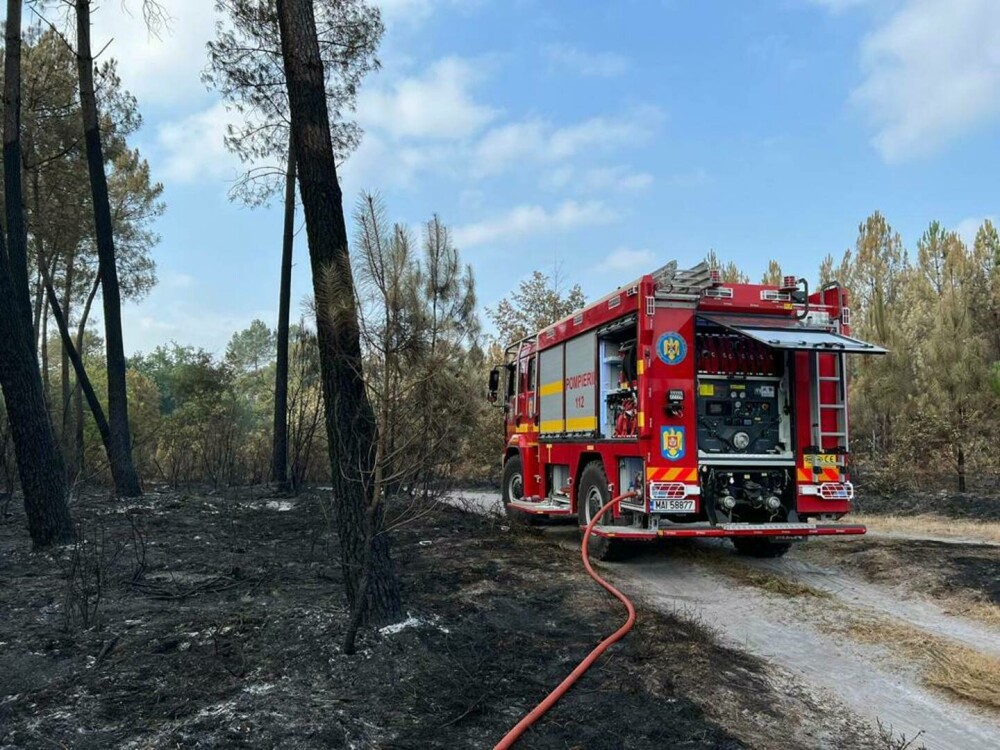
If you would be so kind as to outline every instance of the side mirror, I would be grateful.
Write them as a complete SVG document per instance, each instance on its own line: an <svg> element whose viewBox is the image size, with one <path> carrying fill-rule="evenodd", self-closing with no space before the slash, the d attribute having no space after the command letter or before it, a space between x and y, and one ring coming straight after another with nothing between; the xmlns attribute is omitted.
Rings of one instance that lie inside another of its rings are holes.
<svg viewBox="0 0 1000 750"><path fill-rule="evenodd" d="M489 372L488 389L488 400L491 404L496 402L500 381L500 373L499 368L495 367Z"/></svg>

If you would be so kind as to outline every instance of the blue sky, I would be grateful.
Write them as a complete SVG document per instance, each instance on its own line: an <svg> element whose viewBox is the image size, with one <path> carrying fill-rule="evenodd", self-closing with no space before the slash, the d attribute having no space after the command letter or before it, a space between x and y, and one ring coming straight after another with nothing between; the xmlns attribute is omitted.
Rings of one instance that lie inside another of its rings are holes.
<svg viewBox="0 0 1000 750"><path fill-rule="evenodd" d="M384 69L364 82L357 116L367 136L343 170L345 194L351 204L361 188L381 190L395 219L415 226L436 212L452 227L457 244L477 275L480 302L492 305L534 269L560 266L563 279L596 296L671 259L693 265L711 248L758 278L772 257L790 273L814 275L823 254L839 255L854 242L858 224L876 208L886 214L910 248L932 218L970 235L982 218L998 214L1000 151L1000 3L990 0L623 0L617 2L517 0L384 0L387 35L380 53ZM158 222L160 284L146 301L126 308L126 349L136 352L174 339L221 352L231 334L257 316L274 325L281 227L280 210L250 210L228 202L225 191L238 166L222 147L223 127L232 116L198 81L215 18L210 0L164 0L174 18L172 34L150 41L137 20L107 2L95 17L96 36L112 37L125 84L137 95L146 121L137 141L164 186L168 213ZM310 290L304 233L298 243L294 298L299 301Z"/></svg>

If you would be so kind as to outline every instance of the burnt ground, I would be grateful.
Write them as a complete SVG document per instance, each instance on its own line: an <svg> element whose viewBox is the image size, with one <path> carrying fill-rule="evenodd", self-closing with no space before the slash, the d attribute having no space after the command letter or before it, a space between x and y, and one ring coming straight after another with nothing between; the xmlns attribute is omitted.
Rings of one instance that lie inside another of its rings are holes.
<svg viewBox="0 0 1000 750"><path fill-rule="evenodd" d="M948 598L963 598L969 601L1000 605L1000 550L994 545L959 544L937 541L866 536L843 539L828 539L819 544L804 545L795 551L797 556L827 564L833 564L873 582L899 585L937 597Z"/></svg>
<svg viewBox="0 0 1000 750"><path fill-rule="evenodd" d="M951 518L986 521L1000 521L1000 492L995 491L969 492L907 490L888 495L869 492L863 486L858 489L858 497L853 501L854 509L859 512L881 515L911 515L932 514Z"/></svg>
<svg viewBox="0 0 1000 750"><path fill-rule="evenodd" d="M336 545L323 520L321 494L285 501L247 492L222 494L153 493L127 506L99 496L83 497L73 507L84 542L47 552L31 552L20 509L0 527L0 748L204 748L237 747L328 748L489 748L599 641L620 624L621 609L590 581L568 554L527 530L442 507L403 525L394 534L394 548L412 626L392 631L365 630L355 657L339 650L346 619ZM613 648L517 746L527 748L814 748L809 725L844 727L835 747L874 747L865 731L807 695L778 685L768 664L716 644L709 630L688 620L641 610L635 632Z"/></svg>

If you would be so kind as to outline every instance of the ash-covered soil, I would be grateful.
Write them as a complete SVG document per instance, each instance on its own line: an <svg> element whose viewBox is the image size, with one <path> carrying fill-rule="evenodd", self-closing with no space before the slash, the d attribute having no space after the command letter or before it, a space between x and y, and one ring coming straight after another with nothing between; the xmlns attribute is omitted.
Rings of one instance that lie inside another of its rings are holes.
<svg viewBox="0 0 1000 750"><path fill-rule="evenodd" d="M20 511L0 529L0 748L231 748L488 748L571 670L599 639L618 627L623 614L565 553L529 531L449 508L437 508L395 529L394 548L410 618L404 626L362 633L357 656L344 656L339 649L348 615L342 599L336 542L324 520L323 495L315 492L293 499L271 498L250 491L213 494L163 491L126 504L95 495L79 499L73 509L84 543L48 552L31 552ZM807 715L810 721L825 721L814 705L794 695L777 695L762 661L716 644L706 629L674 616L642 611L635 632L612 650L518 745L525 748L805 748L791 727ZM707 695L726 696L725 706L705 701Z"/></svg>
<svg viewBox="0 0 1000 750"><path fill-rule="evenodd" d="M826 564L833 564L873 582L899 585L939 597L964 597L970 600L1000 605L1000 549L994 545L956 544L940 541L867 536L826 540L822 543L804 545L795 551L797 556Z"/></svg>
<svg viewBox="0 0 1000 750"><path fill-rule="evenodd" d="M943 490L935 491L907 490L888 495L869 492L863 486L858 488L858 495L854 501L854 509L859 512L880 515L900 515L904 516L930 514L952 518L995 522L1000 520L1000 492L995 491L966 492L962 493Z"/></svg>

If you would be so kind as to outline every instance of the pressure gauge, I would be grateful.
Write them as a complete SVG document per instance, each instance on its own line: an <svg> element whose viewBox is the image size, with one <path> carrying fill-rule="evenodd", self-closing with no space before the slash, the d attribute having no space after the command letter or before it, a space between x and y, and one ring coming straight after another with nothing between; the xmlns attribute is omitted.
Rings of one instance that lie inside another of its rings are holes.
<svg viewBox="0 0 1000 750"><path fill-rule="evenodd" d="M739 431L733 437L733 445L738 450L745 450L750 444L750 436L745 432Z"/></svg>

